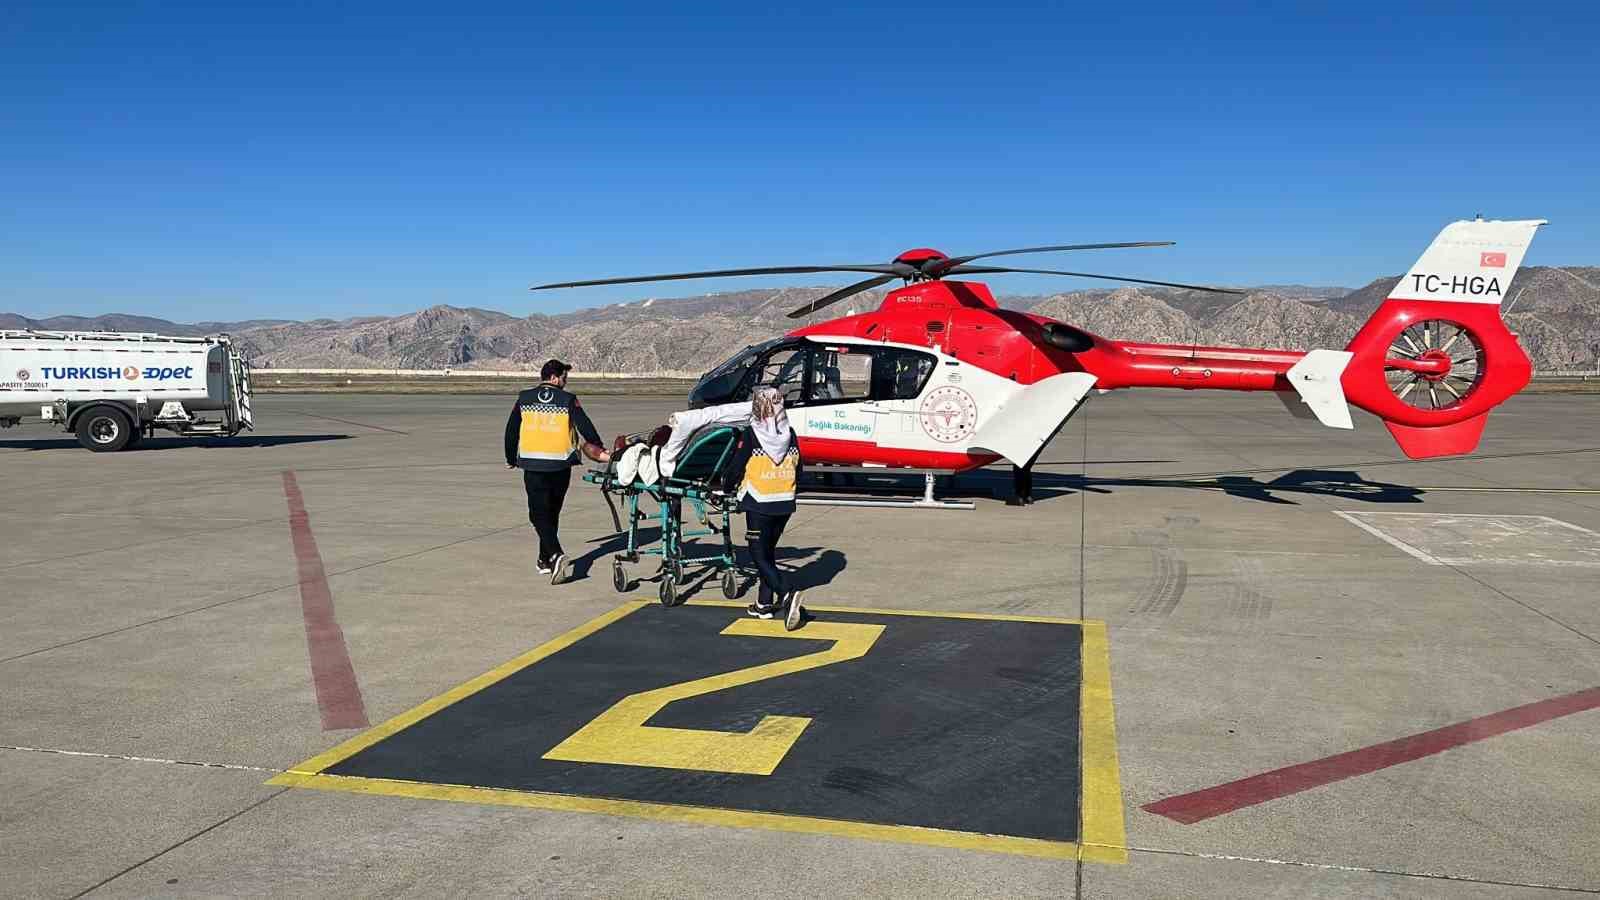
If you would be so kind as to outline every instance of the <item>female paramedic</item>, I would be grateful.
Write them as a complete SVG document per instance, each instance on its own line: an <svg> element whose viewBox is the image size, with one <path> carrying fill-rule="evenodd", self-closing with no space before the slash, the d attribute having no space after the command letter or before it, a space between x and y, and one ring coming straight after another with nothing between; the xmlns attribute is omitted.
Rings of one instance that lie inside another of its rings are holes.
<svg viewBox="0 0 1600 900"><path fill-rule="evenodd" d="M748 546L759 575L760 586L757 600L748 607L748 614L759 619L772 619L784 610L786 630L796 630L803 621L799 590L788 590L775 558L776 545L795 509L796 484L801 466L798 440L787 418L782 394L774 387L759 387L751 401L749 421L728 471L730 482L739 478L735 494L740 508L746 513Z"/></svg>

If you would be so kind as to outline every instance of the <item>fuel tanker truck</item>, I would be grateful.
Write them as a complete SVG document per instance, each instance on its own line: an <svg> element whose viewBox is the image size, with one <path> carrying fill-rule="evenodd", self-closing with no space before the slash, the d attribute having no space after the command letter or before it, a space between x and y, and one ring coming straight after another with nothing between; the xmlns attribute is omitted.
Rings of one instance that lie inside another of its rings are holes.
<svg viewBox="0 0 1600 900"><path fill-rule="evenodd" d="M118 451L133 445L159 428L184 436L232 436L253 426L249 367L228 335L205 337L174 337L137 333L0 330L0 428L16 426L26 419L39 419L75 434L83 447L96 452Z"/></svg>

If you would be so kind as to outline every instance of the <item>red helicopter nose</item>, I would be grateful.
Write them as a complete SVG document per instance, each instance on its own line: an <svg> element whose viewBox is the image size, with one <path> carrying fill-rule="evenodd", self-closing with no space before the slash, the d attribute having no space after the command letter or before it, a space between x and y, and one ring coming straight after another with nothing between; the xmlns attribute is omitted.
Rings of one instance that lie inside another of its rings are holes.
<svg viewBox="0 0 1600 900"><path fill-rule="evenodd" d="M932 260L941 260L949 258L945 253L931 248L915 248L903 252L895 258L893 262L916 265Z"/></svg>

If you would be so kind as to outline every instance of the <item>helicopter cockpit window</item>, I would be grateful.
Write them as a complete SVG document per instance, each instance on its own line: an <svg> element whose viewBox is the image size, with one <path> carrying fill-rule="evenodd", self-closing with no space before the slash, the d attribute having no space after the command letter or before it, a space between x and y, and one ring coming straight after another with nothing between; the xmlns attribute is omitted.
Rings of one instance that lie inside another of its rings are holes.
<svg viewBox="0 0 1600 900"><path fill-rule="evenodd" d="M781 343L783 339L775 339L747 347L703 376L691 391L690 406L695 408L747 399L752 382L752 371L759 363L763 355L773 347Z"/></svg>
<svg viewBox="0 0 1600 900"><path fill-rule="evenodd" d="M920 395L924 385L936 367L936 360L931 355L901 348L884 347L875 349L872 370L872 400L891 400L914 399Z"/></svg>
<svg viewBox="0 0 1600 900"><path fill-rule="evenodd" d="M810 389L806 399L812 403L849 402L869 399L871 395L871 374L875 350L871 348L824 346L812 349L812 369Z"/></svg>
<svg viewBox="0 0 1600 900"><path fill-rule="evenodd" d="M776 387L782 392L786 405L800 405L804 398L808 352L803 348L777 350L767 357L759 384Z"/></svg>

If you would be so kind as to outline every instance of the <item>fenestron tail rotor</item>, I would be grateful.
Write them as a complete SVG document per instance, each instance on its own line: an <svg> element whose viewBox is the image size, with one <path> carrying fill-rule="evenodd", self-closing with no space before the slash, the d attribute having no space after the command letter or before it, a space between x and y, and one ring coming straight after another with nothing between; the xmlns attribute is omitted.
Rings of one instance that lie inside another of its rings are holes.
<svg viewBox="0 0 1600 900"><path fill-rule="evenodd" d="M1475 335L1457 323L1439 318L1412 323L1400 331L1391 343L1385 363L1385 375L1390 389L1398 399L1418 409L1427 410L1449 409L1462 403L1481 383L1485 372L1483 347Z"/></svg>

